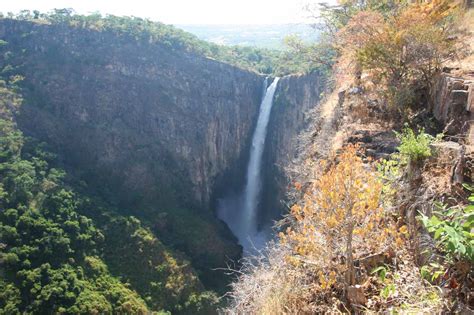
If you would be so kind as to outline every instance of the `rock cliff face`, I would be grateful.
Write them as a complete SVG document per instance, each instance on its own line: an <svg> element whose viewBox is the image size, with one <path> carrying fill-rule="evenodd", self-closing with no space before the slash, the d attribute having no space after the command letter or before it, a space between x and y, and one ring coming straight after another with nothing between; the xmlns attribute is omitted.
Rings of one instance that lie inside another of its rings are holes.
<svg viewBox="0 0 474 315"><path fill-rule="evenodd" d="M19 118L20 127L27 133L47 142L62 156L66 165L74 170L92 186L118 198L117 203L128 207L152 205L158 210L178 206L208 207L217 176L237 166L237 161L247 147L260 102L263 80L259 75L202 57L160 45L137 41L132 38L118 37L111 33L76 28L3 20L0 24L0 37L6 41L14 51L13 58L22 58L20 72L25 78L24 84L29 100L23 108Z"/></svg>
<svg viewBox="0 0 474 315"><path fill-rule="evenodd" d="M99 31L60 24L52 25L5 19L0 21L0 39L8 51L0 61L0 69L23 77L21 92L25 100L16 119L21 130L27 135L46 143L51 151L57 153L60 166L68 171L74 183L113 206L122 214L138 216L166 245L184 252L199 272L202 280L208 288L224 289L227 279L223 272L214 269L224 267L229 259L238 260L241 249L227 227L214 216L211 201L220 183L229 181L229 175L241 176L261 100L264 78L255 73L243 70L164 43L151 43L146 40L108 30Z"/></svg>
<svg viewBox="0 0 474 315"><path fill-rule="evenodd" d="M443 124L445 133L449 135L464 134L469 132L471 122L474 111L474 78L470 78L465 76L460 76L447 73L441 73L438 77L436 81L431 109L436 119Z"/></svg>
<svg viewBox="0 0 474 315"><path fill-rule="evenodd" d="M0 64L4 70L9 67L24 78L22 84L25 99L17 118L18 125L25 134L47 143L52 151L58 154L61 165L80 184L118 208L124 214L138 216L165 243L186 253L211 287L222 287L222 282L209 269L224 266L227 258L239 258L240 249L227 228L213 214L213 203L222 189L243 184L250 143L262 96L264 78L258 74L243 70L164 43L153 43L109 30L95 30L58 24L52 25L5 19L0 23L0 39L7 41L8 52ZM264 210L259 221L269 223L281 214L280 199L284 199L287 183L284 169L296 155L299 144L297 138L307 119L306 112L317 105L323 85L317 72L306 76L288 76L281 79L275 96L264 155Z"/></svg>
<svg viewBox="0 0 474 315"><path fill-rule="evenodd" d="M297 155L301 144L298 137L307 125L310 111L316 108L319 102L321 93L324 88L324 83L320 74L316 72L306 75L292 75L283 77L279 82L277 90L275 94L273 106L268 129L267 141L264 154L264 169L263 167L265 185L263 191L263 211L260 218L260 222L270 222L280 216L284 208L282 202L285 198L285 193L289 184L286 169Z"/></svg>
<svg viewBox="0 0 474 315"><path fill-rule="evenodd" d="M443 132L449 136L455 136L455 140L463 144L463 148L459 147L462 152L462 158L459 158L465 166L458 169L464 169L464 175L474 181L474 78L474 71L455 73L441 73L436 80L434 92L431 96L432 100L430 109L436 119L440 122L444 129Z"/></svg>

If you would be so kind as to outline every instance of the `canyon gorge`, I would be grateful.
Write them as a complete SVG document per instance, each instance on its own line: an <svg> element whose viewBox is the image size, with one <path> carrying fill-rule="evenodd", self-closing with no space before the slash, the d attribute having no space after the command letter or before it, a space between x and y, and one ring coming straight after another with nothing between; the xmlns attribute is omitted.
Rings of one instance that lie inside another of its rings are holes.
<svg viewBox="0 0 474 315"><path fill-rule="evenodd" d="M117 34L114 30L96 31L92 29L59 24L46 24L6 19L0 21L0 38L8 43L7 50L11 55L5 62L14 66L16 75L22 75L21 92L24 101L14 118L23 134L47 145L48 149L58 156L55 165L67 171L72 185L84 193L99 198L122 215L136 217L168 247L183 253L208 288L221 288L228 281L222 271L216 270L240 259L247 234L266 233L265 239L271 238L273 221L279 219L285 209L282 204L287 183L284 168L296 154L298 133L305 127L305 112L317 106L323 84L318 73L283 76L277 86L277 79L208 58L194 52L150 40L137 40L133 36ZM226 196L241 195L245 189L252 200L233 208L233 218L247 211L247 227L234 235L217 214L220 200ZM267 126L256 130L267 80L272 90L265 118ZM263 138L255 160L249 154ZM254 132L262 134L251 144Z"/></svg>
<svg viewBox="0 0 474 315"><path fill-rule="evenodd" d="M474 12L472 0L374 1L353 0L305 6L306 13L314 13L315 41L287 35L278 49L267 48L266 40L274 41L281 26L251 26L262 31L254 36L260 45L246 46L249 26L231 28L238 45L221 45L201 39L174 26L141 17L112 15L100 10L83 16L72 9L53 9L47 13L25 10L0 14L0 314L202 314L351 314L368 313L470 314L474 308L474 69ZM154 7L169 8L176 2L133 3L133 8L143 10ZM200 18L211 11L200 1L191 13ZM265 8L269 19L280 4L273 2ZM216 24L217 34L228 31ZM242 1L233 8L245 10ZM204 32L214 33L206 23Z"/></svg>

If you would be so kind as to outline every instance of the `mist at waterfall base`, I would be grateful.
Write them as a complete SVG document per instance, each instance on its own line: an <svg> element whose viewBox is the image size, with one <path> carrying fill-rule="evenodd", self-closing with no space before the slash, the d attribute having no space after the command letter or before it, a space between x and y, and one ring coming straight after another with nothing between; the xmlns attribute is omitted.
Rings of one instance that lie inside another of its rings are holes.
<svg viewBox="0 0 474 315"><path fill-rule="evenodd" d="M269 87L265 89L264 95L260 108L257 122L253 136L246 176L246 182L241 193L231 193L218 201L218 215L229 227L238 239L244 250L244 255L255 253L265 245L271 236L271 221L259 227L257 223L262 184L262 161L265 144L267 129L273 103L273 99L279 79L276 77ZM265 88L267 85L267 81L265 81Z"/></svg>

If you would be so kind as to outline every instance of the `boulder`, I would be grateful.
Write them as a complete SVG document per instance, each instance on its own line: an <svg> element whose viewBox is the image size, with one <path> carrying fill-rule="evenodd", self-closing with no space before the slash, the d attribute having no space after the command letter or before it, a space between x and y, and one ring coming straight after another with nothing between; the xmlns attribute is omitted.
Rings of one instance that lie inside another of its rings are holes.
<svg viewBox="0 0 474 315"><path fill-rule="evenodd" d="M355 285L353 286L349 286L348 289L347 293L347 297L351 304L358 305L364 305L367 303L367 299L365 295L364 288L360 285Z"/></svg>
<svg viewBox="0 0 474 315"><path fill-rule="evenodd" d="M457 135L468 131L467 125L470 120L470 111L472 111L472 104L474 99L473 94L473 82L464 78L456 77L447 73L442 73L437 79L433 90L432 99L432 104L430 109L437 121L441 123L444 127L444 133L451 135Z"/></svg>
<svg viewBox="0 0 474 315"><path fill-rule="evenodd" d="M451 93L451 101L453 105L463 105L467 104L468 97L469 95L469 91L463 89L461 90L453 90Z"/></svg>
<svg viewBox="0 0 474 315"><path fill-rule="evenodd" d="M459 184L463 182L463 173L464 163L465 147L459 143L451 141L446 142L436 142L431 145L431 148L434 154L431 160L438 164L445 165L450 168L449 169L452 177L451 178L452 184Z"/></svg>
<svg viewBox="0 0 474 315"><path fill-rule="evenodd" d="M466 110L472 113L474 113L474 83L470 83L469 86L468 92L469 94L468 99L466 105Z"/></svg>

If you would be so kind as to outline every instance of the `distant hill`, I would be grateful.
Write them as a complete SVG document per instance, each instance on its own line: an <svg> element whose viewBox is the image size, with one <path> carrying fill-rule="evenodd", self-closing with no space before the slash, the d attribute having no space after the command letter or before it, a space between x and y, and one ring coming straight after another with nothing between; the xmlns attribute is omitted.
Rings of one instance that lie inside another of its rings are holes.
<svg viewBox="0 0 474 315"><path fill-rule="evenodd" d="M262 48L279 49L283 48L282 40L288 35L297 35L306 41L315 41L318 37L318 30L307 24L282 24L260 25L192 25L182 24L176 26L199 37L201 39L223 45L235 45L254 46Z"/></svg>

